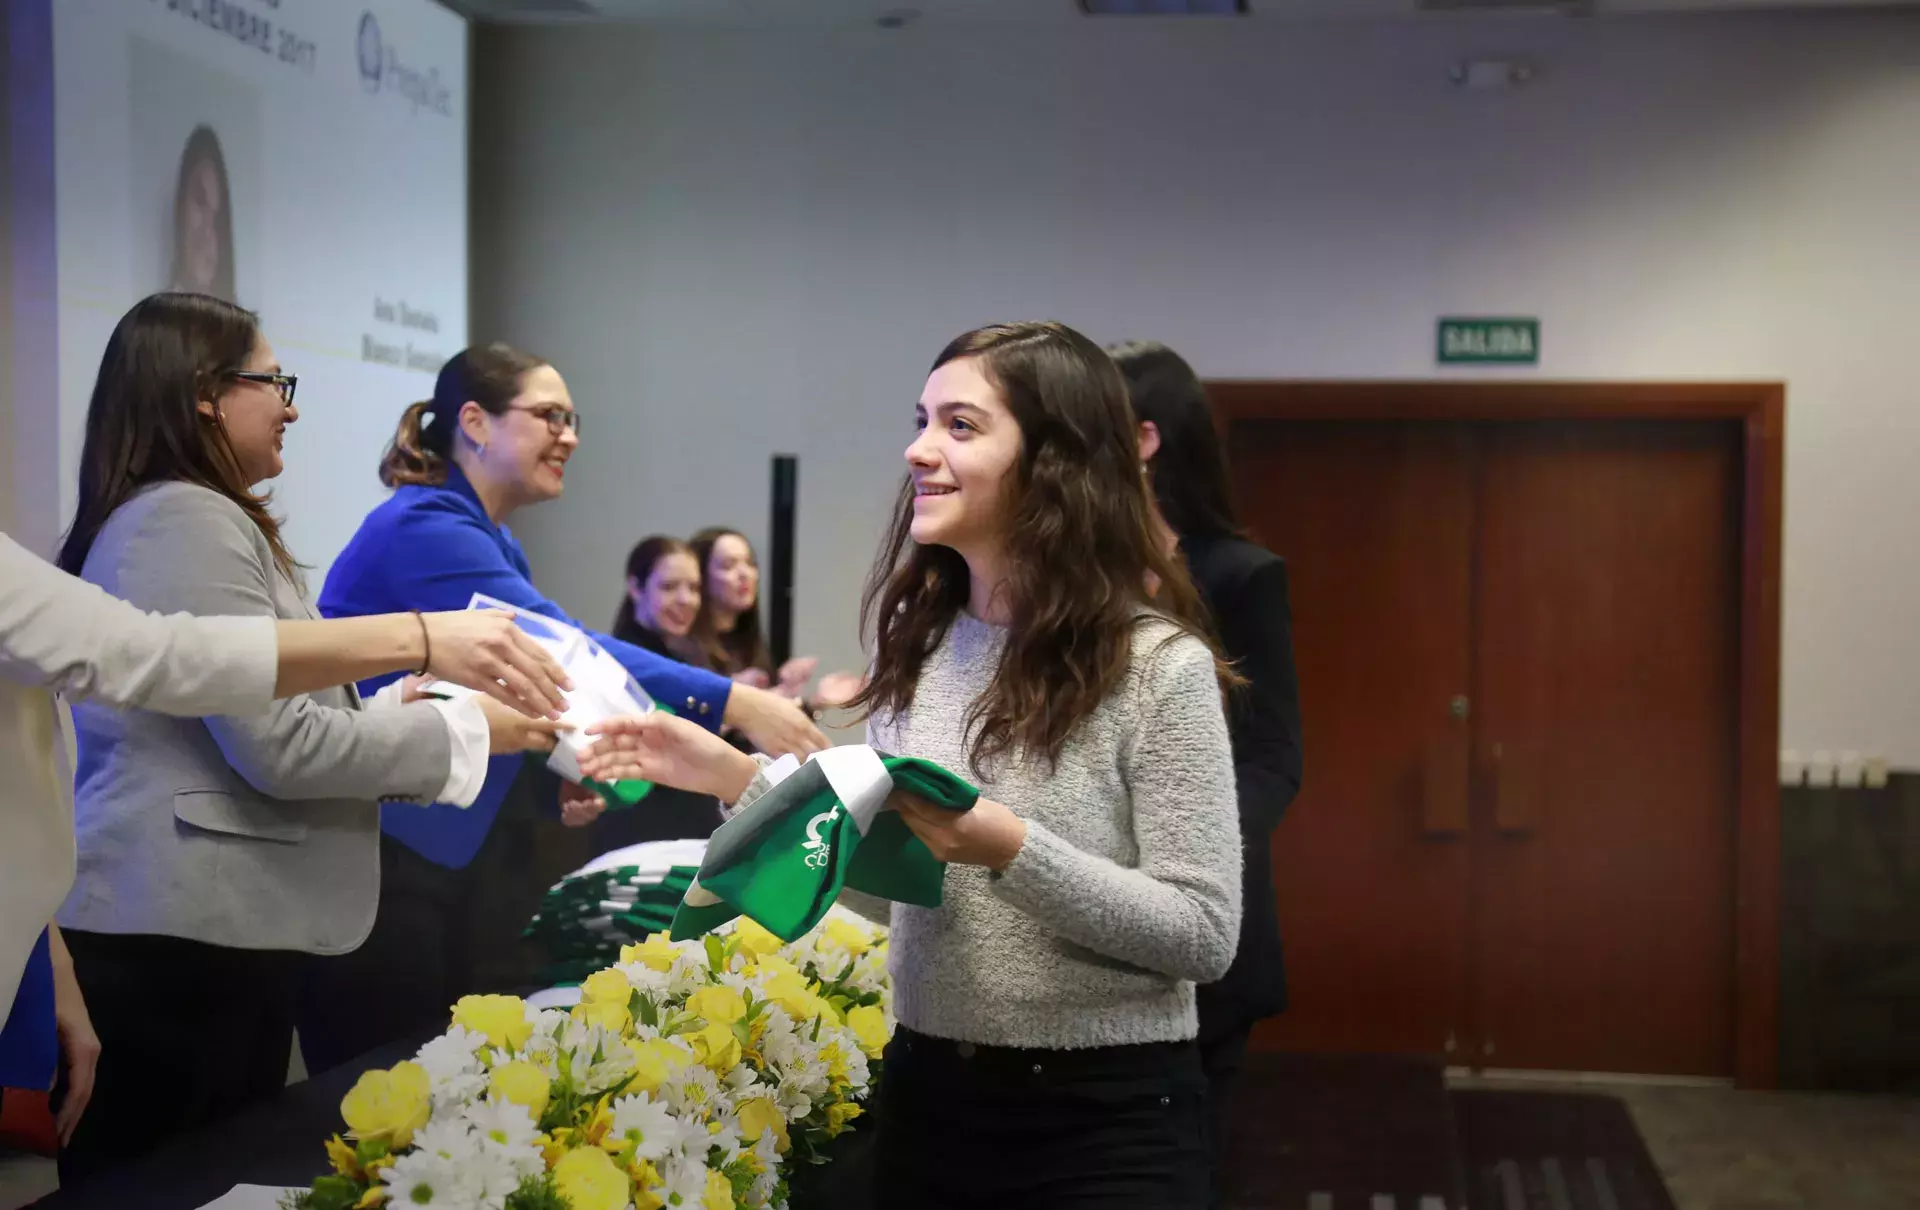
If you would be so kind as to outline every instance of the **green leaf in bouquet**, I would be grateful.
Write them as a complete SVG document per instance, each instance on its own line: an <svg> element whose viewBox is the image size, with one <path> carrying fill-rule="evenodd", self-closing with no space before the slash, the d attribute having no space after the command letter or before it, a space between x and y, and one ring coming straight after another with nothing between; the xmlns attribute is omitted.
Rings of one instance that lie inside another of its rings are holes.
<svg viewBox="0 0 1920 1210"><path fill-rule="evenodd" d="M704 946L709 966L712 972L722 971L726 969L727 961L724 942L717 934L709 933L704 938Z"/></svg>
<svg viewBox="0 0 1920 1210"><path fill-rule="evenodd" d="M739 1042L743 1052L751 1048L752 1044L750 1024L747 1020L743 1019L732 1023L731 1030Z"/></svg>
<svg viewBox="0 0 1920 1210"><path fill-rule="evenodd" d="M355 1145L355 1159L363 1170L374 1162L391 1154L390 1142L384 1139L362 1140Z"/></svg>
<svg viewBox="0 0 1920 1210"><path fill-rule="evenodd" d="M504 1202L505 1210L571 1210L569 1204L559 1192L554 1176L549 1172L537 1177L527 1178Z"/></svg>
<svg viewBox="0 0 1920 1210"><path fill-rule="evenodd" d="M846 966L832 982L839 984L844 984L851 978L855 971L858 965L857 960L850 960Z"/></svg>
<svg viewBox="0 0 1920 1210"><path fill-rule="evenodd" d="M316 1179L309 1190L291 1196L281 1204L294 1210L353 1210L366 1191L360 1184L348 1178L335 1174Z"/></svg>
<svg viewBox="0 0 1920 1210"><path fill-rule="evenodd" d="M659 1018L658 1010L650 996L636 989L630 998L629 1011L631 1016L645 1026L651 1028L657 1027Z"/></svg>

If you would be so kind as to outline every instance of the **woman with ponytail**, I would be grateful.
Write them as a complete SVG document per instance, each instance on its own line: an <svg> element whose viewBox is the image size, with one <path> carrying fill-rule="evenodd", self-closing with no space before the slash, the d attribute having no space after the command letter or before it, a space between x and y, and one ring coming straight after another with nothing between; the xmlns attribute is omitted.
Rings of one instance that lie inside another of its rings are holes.
<svg viewBox="0 0 1920 1210"><path fill-rule="evenodd" d="M521 508L560 497L569 460L580 445L580 417L564 380L551 364L502 343L462 350L441 369L431 398L407 407L379 470L394 495L369 514L330 570L318 604L330 618L406 610L461 609L478 593L587 631L535 586L527 557L505 523ZM299 1025L309 1069L319 1071L441 1019L459 995L488 991L486 965L509 955L545 883L494 824L524 761L494 760L473 807L382 812L383 893L372 935L357 954L330 966L310 1003L329 1007ZM702 727L736 726L768 751L808 753L826 745L824 738L794 703L600 633L593 636L657 700ZM490 879L482 849L491 836L511 877ZM531 790L550 803L554 779L542 774ZM568 823L591 821L569 807Z"/></svg>

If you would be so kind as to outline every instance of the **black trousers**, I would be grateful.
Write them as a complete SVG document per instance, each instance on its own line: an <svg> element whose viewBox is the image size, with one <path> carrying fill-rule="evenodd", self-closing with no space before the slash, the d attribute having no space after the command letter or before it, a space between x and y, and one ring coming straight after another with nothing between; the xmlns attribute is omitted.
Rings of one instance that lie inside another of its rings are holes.
<svg viewBox="0 0 1920 1210"><path fill-rule="evenodd" d="M1195 1043L1144 1044L1068 1051L975 1047L927 1037L901 1027L886 1052L875 1109L876 1205L883 1210L922 1210L946 1206L1014 1210L1084 1207L1198 1210L1206 1204L1209 1176L1204 1077Z"/></svg>
<svg viewBox="0 0 1920 1210"><path fill-rule="evenodd" d="M1233 1191L1231 1164L1231 1136L1233 1095L1244 1064L1253 1024L1248 1023L1220 1032L1209 1034L1203 1024L1202 1037L1198 1045L1201 1063L1207 1086L1207 1100L1213 1172L1210 1207L1224 1207Z"/></svg>
<svg viewBox="0 0 1920 1210"><path fill-rule="evenodd" d="M294 1008L300 971L309 954L231 949L166 936L114 935L62 930L102 1049L91 1099L72 1140L57 1158L62 1186L141 1155L172 1138L226 1118L285 1088L291 1054Z"/></svg>

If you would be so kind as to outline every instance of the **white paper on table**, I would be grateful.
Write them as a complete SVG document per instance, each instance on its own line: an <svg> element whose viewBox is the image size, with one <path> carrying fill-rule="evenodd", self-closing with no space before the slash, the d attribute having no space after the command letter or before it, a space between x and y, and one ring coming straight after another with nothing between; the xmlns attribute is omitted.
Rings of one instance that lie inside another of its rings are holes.
<svg viewBox="0 0 1920 1210"><path fill-rule="evenodd" d="M286 1195L303 1191L299 1189L240 1184L218 1199L203 1206L200 1210L277 1210Z"/></svg>
<svg viewBox="0 0 1920 1210"><path fill-rule="evenodd" d="M648 713L655 707L652 699L622 665L582 630L537 614L528 613L477 592L471 599L468 609L495 609L511 613L517 625L555 658L575 685L566 695L567 707L561 718L574 729L561 735L547 762L548 768L574 784L582 780L578 757L595 742L586 728L612 717ZM436 679L422 687L421 693L458 700L475 691Z"/></svg>
<svg viewBox="0 0 1920 1210"><path fill-rule="evenodd" d="M582 987L575 986L544 989L527 996L525 1002L529 1007L539 1010L551 1009L564 1011L580 1003L583 997Z"/></svg>

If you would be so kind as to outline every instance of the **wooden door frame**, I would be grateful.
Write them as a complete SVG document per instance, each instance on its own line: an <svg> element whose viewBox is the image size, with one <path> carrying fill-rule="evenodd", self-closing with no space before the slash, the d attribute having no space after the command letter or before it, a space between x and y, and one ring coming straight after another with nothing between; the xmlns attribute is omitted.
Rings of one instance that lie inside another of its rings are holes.
<svg viewBox="0 0 1920 1210"><path fill-rule="evenodd" d="M1785 385L1765 382L1673 383L1572 381L1214 380L1206 384L1221 434L1229 440L1234 423L1259 420L1302 421L1721 420L1741 423L1743 435L1741 504L1735 846L1733 1065L1737 1083L1746 1088L1772 1088L1777 1084L1780 844L1778 766Z"/></svg>

